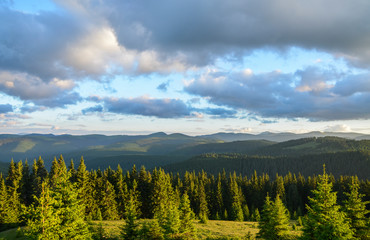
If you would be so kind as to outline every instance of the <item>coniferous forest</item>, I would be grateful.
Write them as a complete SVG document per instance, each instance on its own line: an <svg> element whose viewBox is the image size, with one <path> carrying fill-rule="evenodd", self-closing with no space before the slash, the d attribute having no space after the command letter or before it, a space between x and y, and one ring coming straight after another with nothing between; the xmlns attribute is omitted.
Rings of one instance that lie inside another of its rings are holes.
<svg viewBox="0 0 370 240"><path fill-rule="evenodd" d="M248 234L243 239L263 238L267 239L369 239L369 214L370 180L359 179L355 176L341 176L336 178L326 171L324 165L322 174L315 176L307 176L291 174L270 176L266 174L259 175L255 172L249 176L238 175L234 172L222 171L214 175L202 171L180 173L166 172L160 168L149 171L143 166L139 169L134 165L130 171L123 171L119 164L115 170L111 168L88 171L82 157L76 166L72 159L68 164L61 156L53 161L49 172L41 157L30 165L27 161L11 162L6 177L0 176L0 227L2 231L8 229L18 227L26 239L104 239L104 229L93 227L92 222L121 219L124 223L120 229L120 239L197 239L197 231L194 225L195 221L206 225L209 220L246 221L258 222L258 235ZM299 228L297 235L291 233ZM148 222L140 219L153 219Z"/></svg>

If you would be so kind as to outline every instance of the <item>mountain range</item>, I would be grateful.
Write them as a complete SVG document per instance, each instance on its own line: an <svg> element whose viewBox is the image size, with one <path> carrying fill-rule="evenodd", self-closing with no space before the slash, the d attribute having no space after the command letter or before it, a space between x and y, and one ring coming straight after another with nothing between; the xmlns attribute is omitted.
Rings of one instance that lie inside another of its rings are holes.
<svg viewBox="0 0 370 240"><path fill-rule="evenodd" d="M343 133L313 132L302 134L265 132L258 135L237 133L218 133L210 135L192 136L181 134L167 134L159 132L148 135L138 135L134 136L122 135L109 136L101 135L83 135L79 136L69 135L34 134L24 135L12 135L6 134L0 135L0 172L12 158L14 161L25 160L32 161L40 156L44 159L46 166L50 167L53 158L63 155L67 163L73 158L76 165L82 155L88 167L92 169L111 167L115 168L119 163L123 169L130 169L133 164L144 165L148 168L170 166L171 170L182 169L186 166L190 166L189 171L194 164L184 164L189 160L193 161L201 155L210 153L219 154L240 154L244 160L246 156L261 156L298 158L302 156L354 151L370 152L370 135L355 133Z"/></svg>

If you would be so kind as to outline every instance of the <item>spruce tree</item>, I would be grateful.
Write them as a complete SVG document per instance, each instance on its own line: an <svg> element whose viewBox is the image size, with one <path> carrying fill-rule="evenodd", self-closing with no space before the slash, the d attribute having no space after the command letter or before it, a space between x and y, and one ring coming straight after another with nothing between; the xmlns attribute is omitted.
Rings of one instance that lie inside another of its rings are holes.
<svg viewBox="0 0 370 240"><path fill-rule="evenodd" d="M87 223L84 220L84 206L78 198L79 190L73 186L73 185L69 180L70 177L68 173L62 155L58 160L54 160L52 170L50 174L49 185L52 189L51 195L55 201L55 207L59 212L59 216L61 220L61 227L63 230L60 234L60 239L90 239L91 235L89 231Z"/></svg>
<svg viewBox="0 0 370 240"><path fill-rule="evenodd" d="M107 180L106 176L103 177L99 178L98 177L96 188L97 186L96 198L104 221L105 220L115 220L119 219L119 217L117 209L117 203L115 199L115 193L113 185Z"/></svg>
<svg viewBox="0 0 370 240"><path fill-rule="evenodd" d="M270 199L269 195L267 195L265 201L262 211L261 217L258 224L259 230L258 236L263 238L265 239L274 239L272 238L274 235L274 228L272 223L273 221L272 216L273 210L274 208L273 203Z"/></svg>
<svg viewBox="0 0 370 240"><path fill-rule="evenodd" d="M275 240L284 239L288 238L289 232L289 218L288 211L280 198L278 194L274 202L270 201L269 195L267 195L259 223L260 232L259 230L258 236L264 239L269 240Z"/></svg>
<svg viewBox="0 0 370 240"><path fill-rule="evenodd" d="M310 204L307 207L307 217L304 223L302 239L312 240L327 239L338 240L353 239L353 233L346 217L344 213L340 211L340 207L336 204L337 198L336 193L332 191L332 183L330 183L328 174L326 174L324 165L323 175L318 175L317 189L312 191L314 197L309 197Z"/></svg>
<svg viewBox="0 0 370 240"><path fill-rule="evenodd" d="M195 232L195 227L193 222L194 218L194 214L190 207L190 201L188 196L186 192L182 195L179 208L180 216L180 225L179 232L187 236L193 236Z"/></svg>
<svg viewBox="0 0 370 240"><path fill-rule="evenodd" d="M344 210L350 220L351 226L354 232L354 236L358 239L370 239L369 219L365 216L370 213L370 211L366 209L366 205L370 202L363 202L362 199L365 195L358 193L359 185L357 177L352 177L350 187L350 193L345 193L348 199L344 201Z"/></svg>
<svg viewBox="0 0 370 240"><path fill-rule="evenodd" d="M128 201L126 205L125 214L125 224L121 230L121 236L126 240L134 240L138 238L139 234L138 224L136 220L137 220L138 214L138 208L137 201L136 197L132 191L131 191L129 195L129 197Z"/></svg>
<svg viewBox="0 0 370 240"><path fill-rule="evenodd" d="M204 186L203 181L200 181L198 184L198 197L199 211L198 216L200 220L201 223L207 223L208 221L208 214L209 212L206 199L206 195Z"/></svg>
<svg viewBox="0 0 370 240"><path fill-rule="evenodd" d="M0 173L0 225L6 223L7 213L7 194L6 187L4 179L2 175L2 173Z"/></svg>
<svg viewBox="0 0 370 240"><path fill-rule="evenodd" d="M22 162L19 162L17 166L12 159L11 163L8 170L8 174L5 181L6 188L7 192L6 194L7 198L6 203L6 212L4 222L10 224L17 224L21 221L22 207L20 200L20 181L22 177L22 173L23 169Z"/></svg>
<svg viewBox="0 0 370 240"><path fill-rule="evenodd" d="M243 221L244 217L243 216L243 212L241 204L241 192L236 181L236 177L235 172L233 177L230 177L229 190L231 200L231 204L230 208L229 215L230 220L237 221Z"/></svg>
<svg viewBox="0 0 370 240"><path fill-rule="evenodd" d="M31 212L32 218L27 221L28 228L26 234L30 239L55 240L60 239L60 235L63 230L61 226L62 221L60 217L60 213L61 209L57 207L55 199L51 195L51 191L45 182L41 184L41 191L39 199L35 195L35 201L36 207L31 207Z"/></svg>

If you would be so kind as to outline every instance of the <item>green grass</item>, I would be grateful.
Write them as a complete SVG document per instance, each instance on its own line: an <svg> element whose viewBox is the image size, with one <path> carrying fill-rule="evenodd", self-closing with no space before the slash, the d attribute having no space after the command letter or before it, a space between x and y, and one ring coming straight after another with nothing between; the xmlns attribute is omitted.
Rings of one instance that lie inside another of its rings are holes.
<svg viewBox="0 0 370 240"><path fill-rule="evenodd" d="M14 151L11 152L24 153L32 149L36 144L34 141L26 139L27 140L24 140L20 141L16 148L12 150Z"/></svg>
<svg viewBox="0 0 370 240"><path fill-rule="evenodd" d="M24 240L29 239L21 232L23 231L16 229L18 228L14 228L14 229L7 230L2 232L0 232L0 240Z"/></svg>
<svg viewBox="0 0 370 240"><path fill-rule="evenodd" d="M234 239L238 239L242 240L248 233L254 236L258 233L258 222L241 222L227 221L209 220L207 224L203 224L198 221L194 221L197 232L197 236L199 240L227 239L229 240ZM115 221L95 221L91 223L94 228L97 228L100 223L101 223L104 230L105 239L119 239L120 233L120 228L124 225L124 221L120 220ZM18 231L16 228L1 232L0 233L0 240L24 240L28 237L23 236L22 231ZM301 231L295 231L291 230L292 235L299 236ZM145 221L153 221L146 219L144 220L139 220L141 223ZM295 223L293 220L291 224Z"/></svg>

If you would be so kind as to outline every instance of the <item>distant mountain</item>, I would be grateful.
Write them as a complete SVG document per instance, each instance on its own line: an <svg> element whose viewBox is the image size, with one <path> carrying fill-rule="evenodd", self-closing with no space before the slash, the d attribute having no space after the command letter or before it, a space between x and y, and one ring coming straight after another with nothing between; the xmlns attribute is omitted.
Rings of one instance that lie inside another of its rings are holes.
<svg viewBox="0 0 370 240"><path fill-rule="evenodd" d="M203 136L189 136L182 134L168 134L160 132L155 134L134 136L118 135L114 136L94 135L75 136L71 135L32 134L24 135L0 135L0 162L10 162L11 158L16 161L28 159L30 166L35 158L42 156L48 168L54 158L62 154L68 165L70 159L74 159L76 165L82 155L89 169L99 167L103 169L109 166L115 168L119 163L123 169L130 169L134 163L139 167L144 164L147 168L164 166L171 164L176 164L196 156L208 153L229 154L240 154L277 157L281 156L296 157L311 154L320 154L353 151L370 151L370 140L353 140L367 138L368 135L353 133L327 133L315 132L304 134L280 133L271 133L267 132L256 135L248 134L240 134L220 133ZM333 137L319 137L317 136L336 135L344 136L347 138ZM285 142L281 139L290 139ZM250 140L240 140L246 138ZM298 138L303 136L307 138Z"/></svg>
<svg viewBox="0 0 370 240"><path fill-rule="evenodd" d="M370 135L363 134L357 133L352 133L330 132L324 132L314 131L316 132L302 133L304 134L286 133L279 133L265 132L258 134L231 133L218 133L210 135L204 135L200 137L206 138L217 139L223 141L230 142L234 141L257 140L265 140L278 142L282 142L286 141L299 139L303 138L318 137L324 137L331 136L345 138L358 140L362 140L366 139L370 140Z"/></svg>
<svg viewBox="0 0 370 240"><path fill-rule="evenodd" d="M0 161L9 163L12 158L16 161L28 159L31 160L41 155L45 160L46 157L46 163L50 162L54 156L62 155L67 159L71 158L78 159L83 156L87 159L110 156L129 155L164 155L185 147L189 147L201 144L220 142L219 140L199 137L194 137L181 134L172 134L168 135L164 133L154 133L156 134L133 136L118 135L116 136L92 135L75 136L71 135L43 135L39 134L21 135L0 135ZM48 162L47 158L51 159Z"/></svg>

